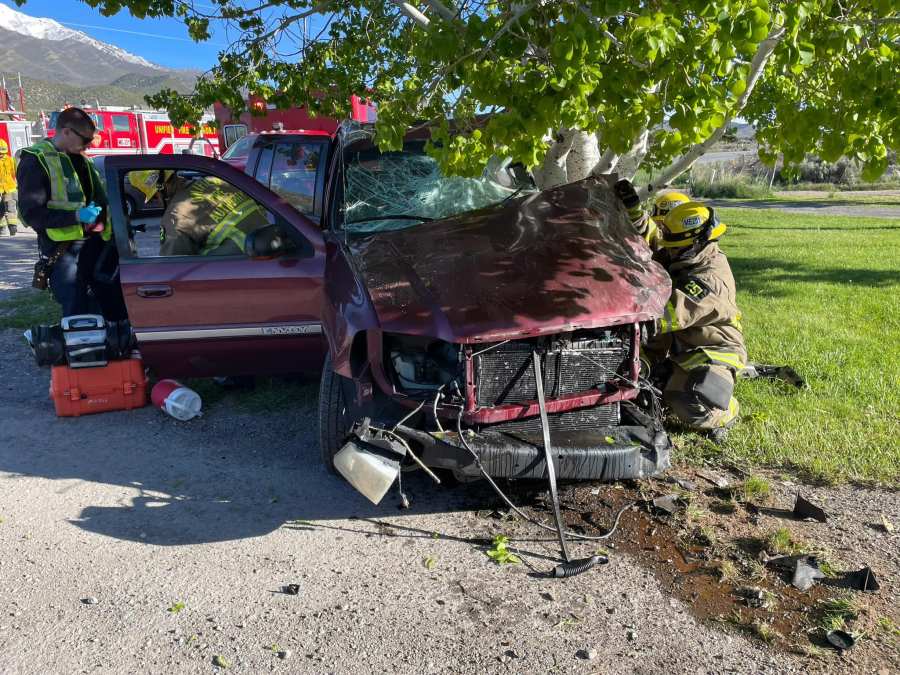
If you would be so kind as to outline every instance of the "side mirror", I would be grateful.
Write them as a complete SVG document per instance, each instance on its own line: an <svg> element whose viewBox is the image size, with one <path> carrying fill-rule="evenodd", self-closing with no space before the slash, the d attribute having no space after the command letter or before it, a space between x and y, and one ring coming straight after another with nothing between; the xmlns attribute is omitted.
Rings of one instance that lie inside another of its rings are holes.
<svg viewBox="0 0 900 675"><path fill-rule="evenodd" d="M248 234L245 240L245 249L248 255L253 258L271 258L280 256L295 250L296 246L292 240L285 235L280 225L274 224L256 230Z"/></svg>

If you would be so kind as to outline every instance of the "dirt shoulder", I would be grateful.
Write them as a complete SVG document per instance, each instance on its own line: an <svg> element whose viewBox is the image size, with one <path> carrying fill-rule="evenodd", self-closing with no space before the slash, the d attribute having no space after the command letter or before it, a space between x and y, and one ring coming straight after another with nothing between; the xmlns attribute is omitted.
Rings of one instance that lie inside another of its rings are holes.
<svg viewBox="0 0 900 675"><path fill-rule="evenodd" d="M654 672L803 672L820 671L867 672L884 667L878 642L865 640L840 660L832 652L814 660L771 648L742 630L693 616L690 603L668 590L665 579L639 555L623 553L628 527L613 539L609 564L560 582L538 576L554 565L555 542L525 525L489 516L497 501L479 485L435 489L420 475L403 480L413 509L399 512L393 492L380 507L373 507L340 480L325 473L317 458L315 406L285 403L262 415L245 412L233 396L210 407L203 419L180 424L151 408L75 419L56 418L47 395L48 372L35 367L16 330L0 335L0 368L5 375L0 400L5 422L0 428L0 659L3 672L210 672L216 655L228 662L230 672L437 672L441 671ZM848 548L874 547L875 534L867 528L879 501L897 514L896 494L860 491L851 507L844 492L812 492L819 499L831 494L843 515L835 524L869 539L846 539ZM509 534L525 564L498 567L484 553L491 536ZM883 547L864 557L887 579L897 579L896 560L883 567ZM595 497L599 509L612 488L603 486ZM299 595L283 594L282 586L298 583ZM594 545L578 545L578 555L590 554Z"/></svg>

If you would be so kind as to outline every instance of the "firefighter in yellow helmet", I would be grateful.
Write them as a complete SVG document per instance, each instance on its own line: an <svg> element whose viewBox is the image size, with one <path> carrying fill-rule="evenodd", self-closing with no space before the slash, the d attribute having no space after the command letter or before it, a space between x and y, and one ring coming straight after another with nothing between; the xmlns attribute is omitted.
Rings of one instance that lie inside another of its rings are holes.
<svg viewBox="0 0 900 675"><path fill-rule="evenodd" d="M657 237L659 227L670 210L677 206L691 201L688 196L678 191L668 190L656 196L650 214L643 208L637 193L630 181L624 179L617 182L615 186L616 192L626 207L628 216L632 224L652 248L656 249L658 245Z"/></svg>
<svg viewBox="0 0 900 675"><path fill-rule="evenodd" d="M8 232L11 237L17 233L19 223L17 211L17 195L16 164L14 158L10 155L8 143L0 138L0 236Z"/></svg>
<svg viewBox="0 0 900 675"><path fill-rule="evenodd" d="M739 407L733 393L737 373L745 367L747 358L740 321L741 315L736 303L735 281L729 264L717 241L726 230L726 225L719 221L713 209L689 200L672 208L658 226L657 251L653 258L666 268L672 278L672 292L663 316L650 329L644 355L659 373L661 364L664 375L663 399L673 413L691 428L708 431L714 440L721 442L738 415Z"/></svg>

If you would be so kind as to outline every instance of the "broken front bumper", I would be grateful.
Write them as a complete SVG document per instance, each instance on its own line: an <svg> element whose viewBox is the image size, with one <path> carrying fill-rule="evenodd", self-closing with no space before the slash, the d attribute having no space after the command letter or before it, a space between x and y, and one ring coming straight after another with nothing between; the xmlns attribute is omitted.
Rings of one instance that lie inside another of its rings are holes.
<svg viewBox="0 0 900 675"><path fill-rule="evenodd" d="M587 433L582 431L557 432L551 437L556 477L562 480L596 480L643 479L658 475L669 468L671 444L666 433L641 426L616 426L605 428L596 428ZM475 433L464 429L465 445L456 432L426 432L400 425L396 432L421 447L421 460L430 467L449 469L461 477L481 478L482 474L467 445L477 455L484 470L494 478L547 479L547 468L541 439L532 435L489 432Z"/></svg>

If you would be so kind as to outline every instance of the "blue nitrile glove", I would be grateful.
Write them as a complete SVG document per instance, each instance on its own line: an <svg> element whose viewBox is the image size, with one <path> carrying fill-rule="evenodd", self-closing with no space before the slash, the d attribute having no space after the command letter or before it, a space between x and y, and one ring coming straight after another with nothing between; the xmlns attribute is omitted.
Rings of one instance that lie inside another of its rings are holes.
<svg viewBox="0 0 900 675"><path fill-rule="evenodd" d="M94 224L101 212L102 208L91 202L89 205L82 207L77 210L76 215L78 222L84 224Z"/></svg>

